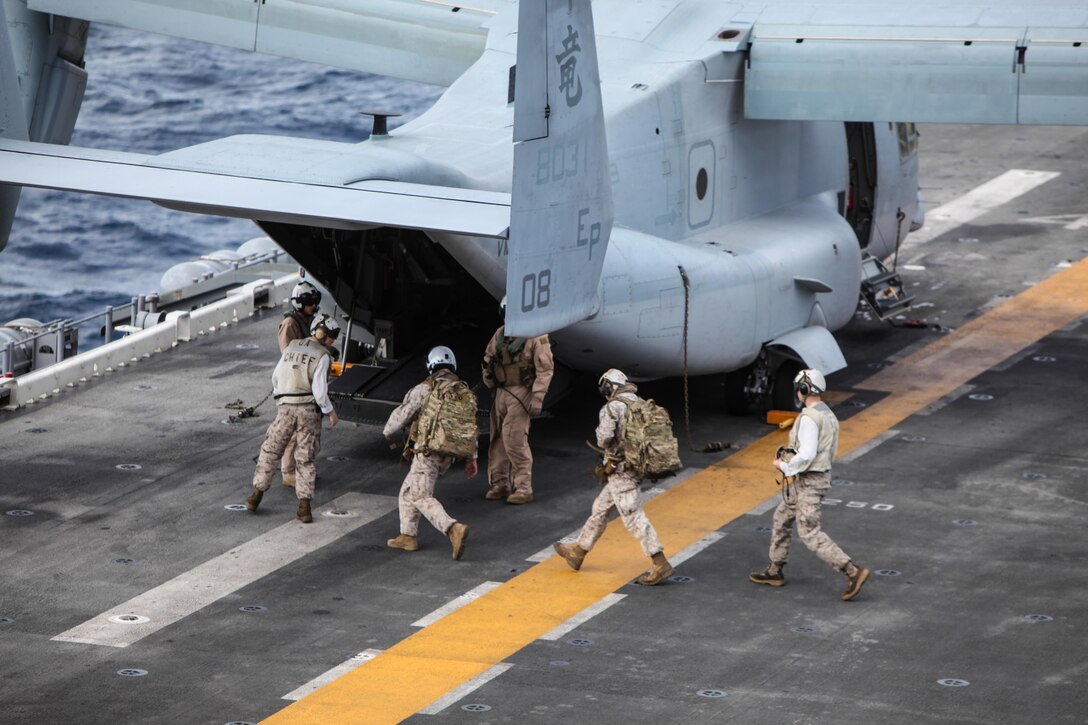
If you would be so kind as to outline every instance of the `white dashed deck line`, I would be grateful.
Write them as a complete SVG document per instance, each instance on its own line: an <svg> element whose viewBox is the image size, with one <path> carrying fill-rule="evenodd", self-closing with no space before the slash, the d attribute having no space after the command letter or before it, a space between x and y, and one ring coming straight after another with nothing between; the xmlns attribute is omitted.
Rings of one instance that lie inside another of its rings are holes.
<svg viewBox="0 0 1088 725"><path fill-rule="evenodd" d="M774 509L778 504L781 499L781 494L778 493L759 504L751 510L747 511L745 515L751 515L758 516Z"/></svg>
<svg viewBox="0 0 1088 725"><path fill-rule="evenodd" d="M282 697L281 699L297 701L346 674L378 655L385 650L367 649L324 673Z"/></svg>
<svg viewBox="0 0 1088 725"><path fill-rule="evenodd" d="M849 463L858 459L870 452L884 442L898 435L900 431L894 429L890 429L878 435L861 445L857 447L849 453L836 459L834 463Z"/></svg>
<svg viewBox="0 0 1088 725"><path fill-rule="evenodd" d="M418 714L425 715L437 715L446 708L462 699L472 692L514 666L510 663L499 663L450 692L446 695L420 710Z"/></svg>
<svg viewBox="0 0 1088 725"><path fill-rule="evenodd" d="M672 477L659 481L641 492L642 500L645 501L658 495L686 480L703 469L695 468L685 468ZM530 562L539 563L544 561L555 554L554 548L550 545L525 559ZM569 544L575 542L582 529L577 529L560 539L561 543ZM585 514L589 516L588 506Z"/></svg>
<svg viewBox="0 0 1088 725"><path fill-rule="evenodd" d="M591 605L572 617L562 624L541 636L538 640L556 641L610 607L625 598L625 594L614 593L604 597L599 601Z"/></svg>
<svg viewBox="0 0 1088 725"><path fill-rule="evenodd" d="M904 254L959 226L970 222L1059 176L1059 172L1012 169L975 188L956 199L932 210L926 210L924 227L908 236L900 246L899 255L902 260ZM916 263L918 259L910 259L906 263Z"/></svg>
<svg viewBox="0 0 1088 725"><path fill-rule="evenodd" d="M669 562L674 566L678 566L723 538L726 534L716 531L708 534L679 552L668 556Z"/></svg>
<svg viewBox="0 0 1088 725"><path fill-rule="evenodd" d="M313 524L304 524L294 519L262 535L200 565L83 623L52 638L53 640L116 647L126 647L155 632L276 571L396 509L397 497L350 493L314 510ZM120 615L137 615L150 621L137 623L123 623L110 620ZM345 515L324 516L325 511L347 513Z"/></svg>
<svg viewBox="0 0 1088 725"><path fill-rule="evenodd" d="M501 582L486 581L469 591L459 596L428 615L412 623L412 627L425 627L436 622L451 613L465 606L480 596L500 586Z"/></svg>

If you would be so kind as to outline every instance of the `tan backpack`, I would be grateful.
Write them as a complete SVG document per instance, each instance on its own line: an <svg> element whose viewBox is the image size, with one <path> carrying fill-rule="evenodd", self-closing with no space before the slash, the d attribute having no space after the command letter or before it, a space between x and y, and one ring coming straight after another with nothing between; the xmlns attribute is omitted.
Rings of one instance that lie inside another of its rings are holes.
<svg viewBox="0 0 1088 725"><path fill-rule="evenodd" d="M469 460L475 456L478 432L477 425L477 398L466 383L453 377L442 376L431 380L432 389L422 406L415 425L414 448L416 452L442 455Z"/></svg>
<svg viewBox="0 0 1088 725"><path fill-rule="evenodd" d="M634 402L615 397L628 407L623 434L624 463L627 469L640 479L658 479L670 476L682 467L678 452L678 442L672 431L672 424L667 410L650 400L638 399Z"/></svg>

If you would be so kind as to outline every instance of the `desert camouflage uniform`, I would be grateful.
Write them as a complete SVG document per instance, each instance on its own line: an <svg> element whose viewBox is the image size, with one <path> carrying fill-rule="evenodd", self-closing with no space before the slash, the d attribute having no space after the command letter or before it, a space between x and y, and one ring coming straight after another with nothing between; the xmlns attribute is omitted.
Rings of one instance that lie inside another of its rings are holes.
<svg viewBox="0 0 1088 725"><path fill-rule="evenodd" d="M503 358L501 347L518 339L504 337L504 327L499 327L487 345L484 356L483 379L486 386L494 390L494 400L490 413L490 439L488 455L488 480L490 487L528 494L532 494L532 455L528 440L532 409L539 411L552 379L554 366L548 335L524 339L523 346L512 357L512 364L530 367L535 371L531 386L510 382L501 385L494 377L491 367L492 360L501 365Z"/></svg>
<svg viewBox="0 0 1088 725"><path fill-rule="evenodd" d="M655 530L645 514L639 498L639 486L641 481L626 469L620 449L624 423L627 413L627 406L615 398L621 398L633 401L637 399L634 385L625 385L601 408L596 435L598 445L608 453L610 460L621 461L594 502L590 516L582 528L576 543L582 549L588 552L604 532L608 515L613 508L617 510L626 529L639 541L646 556L653 556L664 551Z"/></svg>
<svg viewBox="0 0 1088 725"><path fill-rule="evenodd" d="M851 559L821 528L822 501L831 485L830 467L837 447L838 421L825 403L819 403L804 410L802 414L817 424L819 440L816 456L806 469L797 474L795 481L774 512L772 537L769 552L771 562L786 562L790 547L792 525L796 519L798 533L803 543L823 561L841 572ZM802 418L798 418L790 436L790 448L798 449L797 435Z"/></svg>
<svg viewBox="0 0 1088 725"><path fill-rule="evenodd" d="M851 559L821 528L822 501L831 485L831 472L799 474L792 488L792 493L777 506L773 518L773 531L770 549L770 561L775 562L787 562L791 539L791 530L795 518L797 523L797 531L803 543L823 561L838 570L842 570Z"/></svg>
<svg viewBox="0 0 1088 725"><path fill-rule="evenodd" d="M400 521L400 534L416 537L421 515L440 531L447 533L456 520L449 516L441 504L434 496L437 479L450 468L454 458L442 455L417 453L412 456L410 470L401 487L398 498ZM400 406L393 411L383 430L385 436L392 436L415 420L432 389L427 380L409 390ZM434 374L434 378L449 377L456 380L457 376L452 371L440 370Z"/></svg>
<svg viewBox="0 0 1088 725"><path fill-rule="evenodd" d="M313 499L316 476L315 458L319 450L323 411L332 412L332 406L327 397L327 387L324 383L328 368L329 355L324 345L314 338L302 338L289 343L273 373L274 396L277 402L277 414L267 431L254 473L253 486L260 491L267 491L290 440L294 437L296 441L294 456L296 467L296 496L300 499ZM315 399L315 388L320 391L321 401Z"/></svg>
<svg viewBox="0 0 1088 725"><path fill-rule="evenodd" d="M291 341L309 336L309 330L310 318L300 311L293 311L285 314L278 331L278 343L281 355ZM286 479L296 476L296 467L295 460L297 441L297 437L293 434L288 441L284 449L280 466L282 475Z"/></svg>
<svg viewBox="0 0 1088 725"><path fill-rule="evenodd" d="M320 448L320 434L323 414L312 403L299 405L285 404L277 406L277 414L269 428L258 459L253 481L254 488L266 492L282 458L286 459L285 450L291 441L295 443L293 462L296 467L295 493L299 499L313 499L316 476L315 460Z"/></svg>

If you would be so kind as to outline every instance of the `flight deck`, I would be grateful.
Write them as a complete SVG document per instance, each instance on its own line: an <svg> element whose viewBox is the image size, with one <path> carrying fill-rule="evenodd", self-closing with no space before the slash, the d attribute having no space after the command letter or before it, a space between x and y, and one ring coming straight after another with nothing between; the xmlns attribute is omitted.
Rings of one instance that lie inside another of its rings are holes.
<svg viewBox="0 0 1088 725"><path fill-rule="evenodd" d="M578 531L597 491L587 447L600 403L592 375L575 380L573 391L532 423L535 502L519 507L483 499L487 483L455 467L439 481L436 496L471 531L463 560L452 562L448 540L424 524L418 553L389 550L384 541L397 533L396 495L407 468L373 425L347 423L323 432L312 526L296 522L294 492L275 483L256 515L241 508L272 410L270 400L253 417L231 423L227 403L264 398L275 361L279 310L260 311L253 317L17 411L0 411L0 721L7 723L658 723L1081 723L1088 708L1084 654L1088 545L1085 535L1084 369L1088 366L1088 266L1085 131L1080 129L922 126L922 191L930 226L909 237L896 262L915 307L888 325L863 312L837 334L850 367L828 378L843 429L823 526L873 576L854 602L838 600L845 580L796 542L780 590L749 584L747 574L764 566L777 490L769 463L785 433L756 420L723 414L713 379L693 379L689 391L691 443L729 442L721 453L692 452L684 422L685 394L680 379L646 383L640 392L669 407L681 445L682 475L644 487L647 510L677 571L657 588L632 584L649 563L616 519L576 574L549 552L551 543Z"/></svg>

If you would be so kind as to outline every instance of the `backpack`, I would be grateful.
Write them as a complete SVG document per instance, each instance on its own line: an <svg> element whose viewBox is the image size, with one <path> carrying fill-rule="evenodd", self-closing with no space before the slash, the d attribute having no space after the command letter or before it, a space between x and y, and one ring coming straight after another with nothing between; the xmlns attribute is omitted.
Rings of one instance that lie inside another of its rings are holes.
<svg viewBox="0 0 1088 725"><path fill-rule="evenodd" d="M477 434L477 400L475 395L464 381L455 378L441 377L432 379L432 390L422 405L415 427L414 448L416 452L442 455L470 460L476 454Z"/></svg>
<svg viewBox="0 0 1088 725"><path fill-rule="evenodd" d="M650 400L637 399L633 402L615 397L628 407L623 433L624 462L627 469L640 479L658 479L670 476L682 467L678 452L678 442L672 431L672 424L667 410Z"/></svg>

